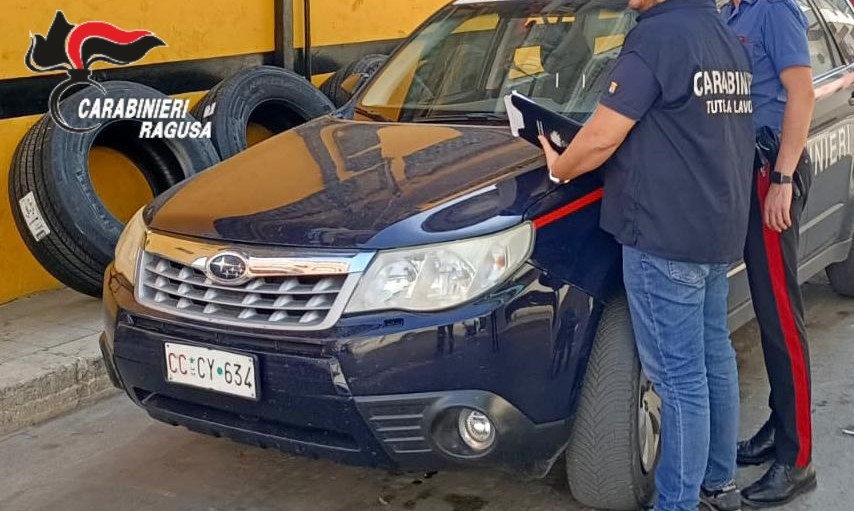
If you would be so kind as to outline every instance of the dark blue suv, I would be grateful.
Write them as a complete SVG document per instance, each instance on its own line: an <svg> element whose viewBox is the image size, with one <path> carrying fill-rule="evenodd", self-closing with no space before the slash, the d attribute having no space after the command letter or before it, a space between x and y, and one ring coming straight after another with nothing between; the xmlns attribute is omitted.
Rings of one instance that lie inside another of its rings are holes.
<svg viewBox="0 0 854 511"><path fill-rule="evenodd" d="M133 218L123 236L105 280L106 329L101 345L114 382L155 419L204 433L348 463L414 471L485 465L542 478L565 452L569 482L576 499L595 508L633 509L649 500L659 445L660 401L640 369L622 291L618 246L599 227L600 176L591 175L563 187L550 183L540 150L511 136L502 98L515 89L581 122L591 114L634 16L613 2L507 0L483 2L458 0L429 20L338 115L325 117L264 142L170 190ZM830 266L831 281L840 292L854 295L854 259L850 256L854 214L851 138L854 119L852 40L835 40L832 25L815 16L813 0L803 0L813 19L813 50L826 68L816 76L820 99L811 147L818 174L804 227L803 279ZM750 319L751 309L743 265L731 269L733 327ZM838 8L834 19L854 27L853 11Z"/></svg>

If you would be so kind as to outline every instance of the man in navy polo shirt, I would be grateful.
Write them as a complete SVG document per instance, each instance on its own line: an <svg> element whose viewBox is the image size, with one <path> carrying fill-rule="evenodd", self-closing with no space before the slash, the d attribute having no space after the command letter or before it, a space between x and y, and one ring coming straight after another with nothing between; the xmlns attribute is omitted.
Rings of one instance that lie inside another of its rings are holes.
<svg viewBox="0 0 854 511"><path fill-rule="evenodd" d="M624 246L624 277L640 360L662 399L662 452L656 475L657 494L656 511L696 511L702 494L704 501L723 511L740 510L741 498L735 484L739 405L737 366L727 324L728 266L742 257L747 230L754 146L750 63L737 37L723 24L713 0L629 0L629 7L641 11L637 26L629 33L598 109L561 156L542 140L552 178L564 182L604 165L605 195L602 207L602 226Z"/></svg>
<svg viewBox="0 0 854 511"><path fill-rule="evenodd" d="M760 464L773 459L773 465L760 480L744 490L744 503L753 507L766 507L787 502L802 492L815 487L816 477L811 461L812 442L809 355L806 334L803 303L798 282L798 254L800 222L812 177L809 161L804 152L815 102L810 65L806 18L795 0L734 0L722 10L723 18L737 34L753 60L754 123L758 133L761 165L755 179L749 232L745 256L755 311L760 326L761 338L771 390L771 417L754 437L739 445L738 460L740 464Z"/></svg>

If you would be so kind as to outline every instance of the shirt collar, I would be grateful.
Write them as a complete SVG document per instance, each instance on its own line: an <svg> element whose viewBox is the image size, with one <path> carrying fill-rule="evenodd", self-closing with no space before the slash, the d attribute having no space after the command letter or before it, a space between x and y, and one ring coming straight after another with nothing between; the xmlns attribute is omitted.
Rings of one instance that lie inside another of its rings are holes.
<svg viewBox="0 0 854 511"><path fill-rule="evenodd" d="M638 21L667 12L669 12L680 9L692 8L705 9L707 8L716 10L716 5L714 0L669 0L657 5L638 15Z"/></svg>
<svg viewBox="0 0 854 511"><path fill-rule="evenodd" d="M733 16L736 12L736 8L734 2L731 0L726 4L725 4L723 12L728 15ZM756 3L757 0L741 0L741 4L744 4L752 5ZM744 8L743 5L739 5L739 12Z"/></svg>

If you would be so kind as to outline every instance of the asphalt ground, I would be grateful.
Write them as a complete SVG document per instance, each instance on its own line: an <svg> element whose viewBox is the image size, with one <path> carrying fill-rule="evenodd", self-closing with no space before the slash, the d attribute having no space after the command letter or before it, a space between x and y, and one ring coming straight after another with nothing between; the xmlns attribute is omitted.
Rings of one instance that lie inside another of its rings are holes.
<svg viewBox="0 0 854 511"><path fill-rule="evenodd" d="M507 474L485 470L421 474L393 474L379 470L348 467L235 444L225 440L206 437L157 423L120 395L0 439L0 510L5 511L247 511L251 510L306 511L414 510L423 511L581 511L567 490L560 465L545 480L528 482ZM784 511L848 511L854 508L854 437L844 432L854 428L854 301L834 295L825 281L817 280L805 286L813 363L815 459L819 475L819 489L780 509ZM735 332L742 386L743 435L751 433L766 419L767 385L755 323ZM740 483L748 483L762 472L754 468L740 473Z"/></svg>

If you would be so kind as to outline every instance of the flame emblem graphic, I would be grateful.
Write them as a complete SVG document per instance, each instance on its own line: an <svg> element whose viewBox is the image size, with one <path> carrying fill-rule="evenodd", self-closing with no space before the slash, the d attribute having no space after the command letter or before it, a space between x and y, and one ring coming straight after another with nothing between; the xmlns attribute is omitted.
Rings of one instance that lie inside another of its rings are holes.
<svg viewBox="0 0 854 511"><path fill-rule="evenodd" d="M26 65L32 72L41 73L63 70L69 76L51 92L49 103L50 114L55 122L65 130L81 133L90 131L98 127L78 128L70 126L63 117L59 108L61 98L70 88L80 85L89 85L95 87L105 94L104 88L91 78L92 73L90 67L97 62L107 62L119 65L127 65L142 59L150 50L167 44L148 30L138 30L126 31L106 22L98 21L85 22L75 26L69 23L62 11L58 11L46 36L38 34L31 36L31 43L25 58Z"/></svg>

